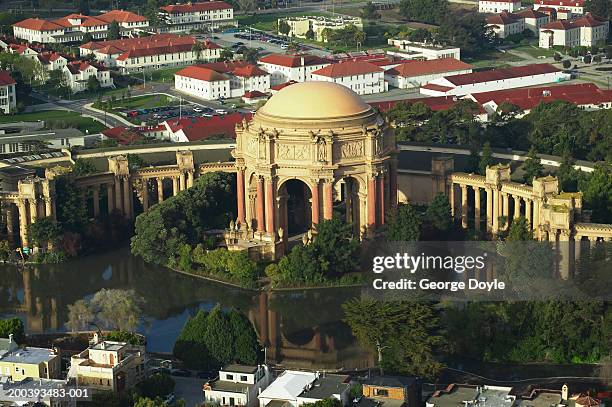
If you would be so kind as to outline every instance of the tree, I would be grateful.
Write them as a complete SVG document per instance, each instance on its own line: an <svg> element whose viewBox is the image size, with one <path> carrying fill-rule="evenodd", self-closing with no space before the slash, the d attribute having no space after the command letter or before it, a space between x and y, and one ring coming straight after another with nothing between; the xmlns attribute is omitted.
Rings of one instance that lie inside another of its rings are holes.
<svg viewBox="0 0 612 407"><path fill-rule="evenodd" d="M431 31L428 30L423 28L418 28L414 30L413 30L408 33L408 39L411 41L419 42L423 42L432 40L433 36L431 32Z"/></svg>
<svg viewBox="0 0 612 407"><path fill-rule="evenodd" d="M555 52L553 56L553 57L556 62L560 62L562 59L562 55L556 52Z"/></svg>
<svg viewBox="0 0 612 407"><path fill-rule="evenodd" d="M234 55L232 51L228 49L222 49L220 53L219 61L221 62L230 61L233 59L233 55Z"/></svg>
<svg viewBox="0 0 612 407"><path fill-rule="evenodd" d="M55 179L57 220L61 225L64 231L69 231L79 233L83 231L88 221L87 209L83 204L81 191L77 186L73 178L63 174Z"/></svg>
<svg viewBox="0 0 612 407"><path fill-rule="evenodd" d="M533 234L529 225L525 217L520 217L513 220L510 226L507 241L524 241L533 240Z"/></svg>
<svg viewBox="0 0 612 407"><path fill-rule="evenodd" d="M237 0L238 2L239 9L245 12L251 11L255 9L257 3L256 0Z"/></svg>
<svg viewBox="0 0 612 407"><path fill-rule="evenodd" d="M535 148L532 147L528 153L528 157L523 165L524 176L523 174L523 182L531 185L534 177L538 177L542 176L544 167L541 163L541 161L536 152Z"/></svg>
<svg viewBox="0 0 612 407"><path fill-rule="evenodd" d="M92 174L98 171L97 170L92 160L83 158L77 158L74 163L72 170L72 174L77 177Z"/></svg>
<svg viewBox="0 0 612 407"><path fill-rule="evenodd" d="M486 21L483 15L476 13L467 13L460 16L449 13L442 19L438 31L438 40L452 44L463 49L469 50L467 52L473 55L492 48L494 42L487 27Z"/></svg>
<svg viewBox="0 0 612 407"><path fill-rule="evenodd" d="M320 400L319 400L313 403L304 403L303 406L312 407L341 407L343 406L342 402L338 399L331 397L330 397Z"/></svg>
<svg viewBox="0 0 612 407"><path fill-rule="evenodd" d="M479 164L479 174L481 175L485 175L486 173L486 168L491 165L493 164L493 159L490 142L486 142L483 147Z"/></svg>
<svg viewBox="0 0 612 407"><path fill-rule="evenodd" d="M90 8L89 1L87 0L79 0L79 13L85 15L89 15L90 13Z"/></svg>
<svg viewBox="0 0 612 407"><path fill-rule="evenodd" d="M82 45L93 41L93 37L89 32L85 33L81 42Z"/></svg>
<svg viewBox="0 0 612 407"><path fill-rule="evenodd" d="M140 304L143 300L132 290L110 289L102 289L95 294L90 303L92 312L101 326L112 329L124 331L133 331L139 323L141 313Z"/></svg>
<svg viewBox="0 0 612 407"><path fill-rule="evenodd" d="M612 8L610 4L609 0L587 0L585 4L586 10L590 12L594 15L601 18L608 20L612 18Z"/></svg>
<svg viewBox="0 0 612 407"><path fill-rule="evenodd" d="M32 239L37 247L45 247L48 245L53 247L57 242L62 233L61 227L50 217L44 217L42 218L38 218L35 223L31 224L29 227L29 232Z"/></svg>
<svg viewBox="0 0 612 407"><path fill-rule="evenodd" d="M191 50L195 55L197 63L198 62L200 62L202 55L203 49L202 44L198 41L196 41L193 45Z"/></svg>
<svg viewBox="0 0 612 407"><path fill-rule="evenodd" d="M575 169L574 164L575 160L568 154L564 154L562 161L557 171L556 175L559 181L559 186L562 191L571 192L576 192L578 189L578 183L580 176L580 172Z"/></svg>
<svg viewBox="0 0 612 407"><path fill-rule="evenodd" d="M114 20L109 24L108 29L107 39L110 40L119 39L121 36L119 23Z"/></svg>
<svg viewBox="0 0 612 407"><path fill-rule="evenodd" d="M438 333L438 320L431 306L422 302L399 301L380 301L372 299L354 299L342 305L345 315L344 321L348 324L358 341L376 352L379 367L386 369L386 373L399 374L411 374L426 377L433 377L438 373L442 366L435 358L437 349L442 343L442 338Z"/></svg>
<svg viewBox="0 0 612 407"><path fill-rule="evenodd" d="M101 88L101 87L100 83L96 76L91 75L88 79L87 84L87 90L93 93L98 92Z"/></svg>
<svg viewBox="0 0 612 407"><path fill-rule="evenodd" d="M426 210L425 215L426 222L437 232L447 232L451 229L452 225L451 207L447 196L442 193L438 193L432 200Z"/></svg>
<svg viewBox="0 0 612 407"><path fill-rule="evenodd" d="M305 38L309 40L314 40L315 38L315 32L311 29L313 28L309 28L305 34Z"/></svg>
<svg viewBox="0 0 612 407"><path fill-rule="evenodd" d="M259 344L256 333L253 328L252 324L244 314L233 309L228 313L229 322L235 338L233 356L234 354L235 359L241 361L241 363L249 365L256 365L259 359L260 359Z"/></svg>
<svg viewBox="0 0 612 407"><path fill-rule="evenodd" d="M157 28L160 24L159 15L159 7L158 0L147 0L144 15L149 21L149 26L153 28Z"/></svg>
<svg viewBox="0 0 612 407"><path fill-rule="evenodd" d="M128 161L128 167L131 169L136 169L144 167L146 163L144 159L140 155L136 154L131 154L127 153L126 157Z"/></svg>
<svg viewBox="0 0 612 407"><path fill-rule="evenodd" d="M280 19L278 25L278 33L279 33L286 36L290 33L291 29L290 25L284 19Z"/></svg>
<svg viewBox="0 0 612 407"><path fill-rule="evenodd" d="M85 300L79 299L74 304L68 305L68 321L66 324L69 329L73 332L81 331L89 329L90 325L94 321L95 317L88 304Z"/></svg>
<svg viewBox="0 0 612 407"><path fill-rule="evenodd" d="M580 191L583 193L583 198L588 209L592 210L591 222L604 223L612 223L612 164L606 162L596 163L593 171L588 177L578 181Z"/></svg>
<svg viewBox="0 0 612 407"><path fill-rule="evenodd" d="M447 0L401 0L399 8L400 15L409 20L433 24L439 24L448 12L449 8Z"/></svg>
<svg viewBox="0 0 612 407"><path fill-rule="evenodd" d="M372 1L368 1L364 7L362 9L360 13L361 14L361 18L366 19L375 20L380 18L380 14L375 4L372 3Z"/></svg>
<svg viewBox="0 0 612 407"><path fill-rule="evenodd" d="M316 227L316 234L313 242L307 246L315 255L319 262L319 266L323 273L329 275L341 275L355 270L357 266L359 254L359 243L357 238L353 234L353 225L345 223L339 216L335 216L330 220L323 220L318 223Z"/></svg>
<svg viewBox="0 0 612 407"><path fill-rule="evenodd" d="M591 55L585 55L583 58L583 62L586 64L590 64L592 59Z"/></svg>
<svg viewBox="0 0 612 407"><path fill-rule="evenodd" d="M401 204L392 212L387 223L386 239L389 241L418 241L420 236L421 221L419 216L410 204Z"/></svg>
<svg viewBox="0 0 612 407"><path fill-rule="evenodd" d="M8 319L0 319L0 338L8 338L12 334L15 341L19 344L25 342L25 334L23 322L18 318L10 318Z"/></svg>
<svg viewBox="0 0 612 407"><path fill-rule="evenodd" d="M569 69L571 66L571 61L566 59L567 60L563 60L562 65L564 69Z"/></svg>
<svg viewBox="0 0 612 407"><path fill-rule="evenodd" d="M155 373L136 385L136 392L140 397L151 398L163 397L169 395L174 391L176 383L170 375L161 373Z"/></svg>

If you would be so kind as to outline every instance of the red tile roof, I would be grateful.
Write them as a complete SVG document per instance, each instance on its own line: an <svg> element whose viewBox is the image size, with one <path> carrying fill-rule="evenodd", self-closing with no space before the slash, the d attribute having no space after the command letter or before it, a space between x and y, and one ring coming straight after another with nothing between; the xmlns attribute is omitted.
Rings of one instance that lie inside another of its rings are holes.
<svg viewBox="0 0 612 407"><path fill-rule="evenodd" d="M260 98L268 97L269 96L265 93L255 90L253 91L248 91L244 93L243 98L249 99Z"/></svg>
<svg viewBox="0 0 612 407"><path fill-rule="evenodd" d="M512 14L516 17L521 18L528 18L532 19L548 17L548 14L538 11L535 10L531 8L528 8L521 11Z"/></svg>
<svg viewBox="0 0 612 407"><path fill-rule="evenodd" d="M494 1L498 3L517 3L521 1L519 0L478 0L481 1Z"/></svg>
<svg viewBox="0 0 612 407"><path fill-rule="evenodd" d="M423 60L425 61L416 60L410 61L397 66L386 71L387 74L409 77L420 76L435 73L440 73L460 71L468 70L473 68L473 66L463 62L454 58L445 58L441 59Z"/></svg>
<svg viewBox="0 0 612 407"><path fill-rule="evenodd" d="M135 13L129 11L119 10L112 10L108 12L97 16L97 18L108 23L115 21L122 23L129 22L144 22L148 19Z"/></svg>
<svg viewBox="0 0 612 407"><path fill-rule="evenodd" d="M361 61L346 61L329 65L314 71L311 73L314 74L334 78L378 72L383 72L383 69L370 63Z"/></svg>
<svg viewBox="0 0 612 407"><path fill-rule="evenodd" d="M32 30L41 31L50 31L61 30L64 28L56 23L41 19L37 18L29 18L13 24L13 27L18 27Z"/></svg>
<svg viewBox="0 0 612 407"><path fill-rule="evenodd" d="M194 65L182 69L176 72L175 75L187 77L199 80L208 81L210 82L215 81L220 81L229 80L229 77L221 73L209 68L202 66Z"/></svg>
<svg viewBox="0 0 612 407"><path fill-rule="evenodd" d="M107 137L116 140L118 144L125 145L131 144L142 139L143 135L138 131L134 128L128 128L124 126L119 126L113 128L107 129L102 131L102 134Z"/></svg>
<svg viewBox="0 0 612 407"><path fill-rule="evenodd" d="M320 57L308 54L270 54L259 59L259 63L265 63L287 67L295 67L330 64L330 61Z"/></svg>
<svg viewBox="0 0 612 407"><path fill-rule="evenodd" d="M198 79L210 81L211 79L205 79L208 78L213 78L212 80L224 80L221 78L230 79L223 74L229 74L241 77L251 77L268 75L268 72L246 61L239 60L237 61L211 63L195 65L184 69L175 73L178 75L191 77ZM212 72L217 73L216 77Z"/></svg>
<svg viewBox="0 0 612 407"><path fill-rule="evenodd" d="M250 78L248 77L263 76L267 75L269 73L255 65L245 65L247 66L238 67L233 70L232 73L237 76Z"/></svg>
<svg viewBox="0 0 612 407"><path fill-rule="evenodd" d="M182 130L189 141L197 141L209 138L215 136L222 136L236 138L235 130L236 124L240 122L245 118L248 120L253 116L250 114L232 113L230 114L208 118L199 117L195 118L169 119L165 122L168 128L174 133Z"/></svg>
<svg viewBox="0 0 612 407"><path fill-rule="evenodd" d="M0 70L0 86L3 86L15 84L16 82L11 76L9 72L8 71Z"/></svg>
<svg viewBox="0 0 612 407"><path fill-rule="evenodd" d="M424 84L426 85L422 85L421 88L426 89L434 90L435 91L446 92L453 89L452 87L445 86L434 84Z"/></svg>
<svg viewBox="0 0 612 407"><path fill-rule="evenodd" d="M496 15L488 16L486 19L487 24L506 25L514 23L517 23L519 19L515 16L511 14L504 11L504 12L501 13Z"/></svg>
<svg viewBox="0 0 612 407"><path fill-rule="evenodd" d="M488 92L476 93L471 95L477 103L482 104L493 101L497 105L507 102L518 106L523 110L529 110L543 102L550 102L558 100L562 100L579 105L598 105L602 103L608 103L612 102L612 90L604 90L591 83L583 83L578 84L529 88L522 88Z"/></svg>
<svg viewBox="0 0 612 407"><path fill-rule="evenodd" d="M534 64L530 65L484 71L458 75L446 76L445 79L457 86L485 82L495 81L521 77L545 74L549 73L560 72L561 70L550 64Z"/></svg>
<svg viewBox="0 0 612 407"><path fill-rule="evenodd" d="M205 2L182 4L171 5L160 7L160 9L166 12L171 14L178 13L192 13L204 11L215 10L232 9L233 7L227 3L220 1L209 1Z"/></svg>
<svg viewBox="0 0 612 407"><path fill-rule="evenodd" d="M278 91L284 88L293 84L297 83L297 81L291 80L290 81L280 84L276 85L271 87L271 90Z"/></svg>
<svg viewBox="0 0 612 407"><path fill-rule="evenodd" d="M592 16L589 12L582 17L572 20L557 20L542 26L543 29L551 29L566 30L573 29L581 27L595 27L603 25L608 24L608 22Z"/></svg>

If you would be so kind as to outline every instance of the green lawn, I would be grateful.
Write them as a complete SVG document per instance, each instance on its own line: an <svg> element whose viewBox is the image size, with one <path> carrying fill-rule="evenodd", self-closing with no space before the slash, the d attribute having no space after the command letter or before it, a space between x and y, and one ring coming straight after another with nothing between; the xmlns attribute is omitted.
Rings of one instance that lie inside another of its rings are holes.
<svg viewBox="0 0 612 407"><path fill-rule="evenodd" d="M89 129L89 133L97 133L105 129L104 125L90 118L83 117L78 113L70 111L57 110L39 111L38 112L18 114L14 115L4 115L0 116L0 124L11 123L26 121L37 121L41 120L45 121L45 129L76 128L84 132Z"/></svg>
<svg viewBox="0 0 612 407"><path fill-rule="evenodd" d="M160 107L172 105L178 103L177 99L163 95L147 95L145 96L138 96L127 99L119 99L114 102L114 109L134 109L147 108Z"/></svg>
<svg viewBox="0 0 612 407"><path fill-rule="evenodd" d="M548 57L552 57L555 53L553 50L540 48L536 45L522 45L511 49L513 50L526 53L536 58L542 56Z"/></svg>
<svg viewBox="0 0 612 407"><path fill-rule="evenodd" d="M512 54L499 52L498 51L494 51L483 54L470 58L461 58L466 62L473 65L477 68L490 67L502 67L507 66L509 62L516 62L524 60L524 59Z"/></svg>
<svg viewBox="0 0 612 407"><path fill-rule="evenodd" d="M273 29L273 23L277 21L280 18L308 16L329 16L331 13L319 12L297 12L293 13L281 13L267 14L245 15L238 15L236 18L240 26L250 26L256 29L271 32Z"/></svg>

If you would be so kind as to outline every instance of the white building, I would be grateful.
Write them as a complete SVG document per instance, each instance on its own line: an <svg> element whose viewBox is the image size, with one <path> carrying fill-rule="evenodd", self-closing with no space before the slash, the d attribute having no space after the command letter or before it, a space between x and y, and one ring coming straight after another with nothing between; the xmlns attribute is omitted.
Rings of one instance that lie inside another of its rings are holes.
<svg viewBox="0 0 612 407"><path fill-rule="evenodd" d="M576 46L592 46L603 40L607 39L609 31L609 21L600 19L588 13L582 17L574 20L558 20L544 25L540 27L539 47L544 48L551 48L555 46L575 47Z"/></svg>
<svg viewBox="0 0 612 407"><path fill-rule="evenodd" d="M259 59L259 65L266 71L270 73L270 78L271 86L279 85L290 81L301 82L310 80L312 72L327 66L332 62L317 56L306 54L270 54Z"/></svg>
<svg viewBox="0 0 612 407"><path fill-rule="evenodd" d="M486 17L486 26L495 33L498 38L505 38L511 35L523 33L525 27L524 20L518 17L505 11L499 14Z"/></svg>
<svg viewBox="0 0 612 407"><path fill-rule="evenodd" d="M558 12L561 10L569 10L572 14L577 15L581 15L585 13L585 0L535 0L533 8L537 10L541 8L550 8L554 9Z"/></svg>
<svg viewBox="0 0 612 407"><path fill-rule="evenodd" d="M393 68L386 70L384 76L390 86L392 86L403 89L419 87L424 84L447 75L452 75L468 73L472 72L472 66L461 61L451 58L442 59L419 61L412 61L401 64Z"/></svg>
<svg viewBox="0 0 612 407"><path fill-rule="evenodd" d="M222 1L209 1L202 2L179 4L173 4L160 7L160 18L165 24L160 29L160 31L171 32L189 32L193 30L208 29L215 29L223 26L236 25L236 23L233 19L233 9L231 5Z"/></svg>
<svg viewBox="0 0 612 407"><path fill-rule="evenodd" d="M288 407L299 407L307 403L314 403L320 400L331 398L339 399L344 406L348 406L350 401L349 391L350 389L349 378L346 376L297 371L286 370L258 396L260 407L269 407L282 405Z"/></svg>
<svg viewBox="0 0 612 407"><path fill-rule="evenodd" d="M549 64L534 64L523 66L515 67L504 69L500 69L450 76L434 80L421 87L420 93L431 96L461 96L469 94L516 88L533 86L563 81L569 79L569 75L565 74L559 69Z"/></svg>
<svg viewBox="0 0 612 407"><path fill-rule="evenodd" d="M528 29L533 32L537 36L539 33L539 29L544 25L550 23L550 17L548 14L537 11L530 8L528 8L513 14L514 18L522 19L524 23L524 29Z"/></svg>
<svg viewBox="0 0 612 407"><path fill-rule="evenodd" d="M46 149L55 149L59 150L77 146L91 148L102 139L100 134L85 134L78 129L70 128L65 129L42 130L28 131L23 131L12 133L8 133L3 129L0 130L0 155L19 153L31 153Z"/></svg>
<svg viewBox="0 0 612 407"><path fill-rule="evenodd" d="M311 80L316 81L325 81L340 84L352 90L359 95L373 94L388 91L388 85L384 77L384 70L376 65L367 62L359 61L345 61L330 65L312 72L311 75Z"/></svg>
<svg viewBox="0 0 612 407"><path fill-rule="evenodd" d="M38 52L31 48L30 46L21 44L10 44L8 48L7 49L8 52L12 53L34 60L37 58Z"/></svg>
<svg viewBox="0 0 612 407"><path fill-rule="evenodd" d="M290 29L287 37L307 38L308 32L312 32L313 40L321 42L328 42L324 34L324 30L332 31L345 29L351 25L363 31L363 23L361 18L357 17L342 15L335 15L334 17L312 16L303 16L278 19L278 27L283 22L287 23Z"/></svg>
<svg viewBox="0 0 612 407"><path fill-rule="evenodd" d="M202 61L214 61L220 57L220 46L215 43L208 41L200 42L192 36L181 36L174 34L167 33L138 38L132 38L104 41L98 42L94 41L80 46L80 55L85 56L93 54L98 61L109 67L119 67L122 73L127 73L178 66L190 65ZM198 54L194 47L196 43L200 44L201 52Z"/></svg>
<svg viewBox="0 0 612 407"><path fill-rule="evenodd" d="M68 59L56 52L44 52L37 55L37 60L43 68L45 72L44 77L48 78L51 71L62 70L66 67L68 63Z"/></svg>
<svg viewBox="0 0 612 407"><path fill-rule="evenodd" d="M88 89L88 84L91 77L95 77L102 88L114 87L113 80L110 75L110 71L100 65L94 65L88 62L82 62L78 61L66 65L63 70L67 86L71 89L72 93L76 93L84 91Z"/></svg>
<svg viewBox="0 0 612 407"><path fill-rule="evenodd" d="M175 89L195 97L207 100L216 100L229 98L242 97L247 91L258 91L267 94L270 90L270 74L259 67L244 61L233 61L198 65L187 67L175 73Z"/></svg>
<svg viewBox="0 0 612 407"><path fill-rule="evenodd" d="M460 59L460 48L437 45L415 42L403 39L388 39L388 44L397 48L399 52L390 51L386 52L390 55L399 56L406 59L436 59L451 58Z"/></svg>
<svg viewBox="0 0 612 407"><path fill-rule="evenodd" d="M95 39L103 39L107 37L109 26L114 20L119 24L122 35L129 35L147 28L149 24L148 20L144 17L128 11L118 10L113 10L97 16L89 16L78 14L73 14L54 20L47 20L36 18L30 18L13 24L14 37L30 42L47 43L69 43L82 41L85 34L89 34Z"/></svg>
<svg viewBox="0 0 612 407"><path fill-rule="evenodd" d="M236 365L229 365L220 370L217 378L203 385L205 402L214 403L223 406L239 406L254 407L259 404L257 397L261 390L265 389L271 380L271 376L267 366L263 365L256 366Z"/></svg>
<svg viewBox="0 0 612 407"><path fill-rule="evenodd" d="M15 86L17 82L13 79L8 71L0 71L0 109L4 114L8 114L15 109L17 104Z"/></svg>
<svg viewBox="0 0 612 407"><path fill-rule="evenodd" d="M517 11L521 8L521 0L478 0L478 11L481 13L500 13L504 11L511 13Z"/></svg>

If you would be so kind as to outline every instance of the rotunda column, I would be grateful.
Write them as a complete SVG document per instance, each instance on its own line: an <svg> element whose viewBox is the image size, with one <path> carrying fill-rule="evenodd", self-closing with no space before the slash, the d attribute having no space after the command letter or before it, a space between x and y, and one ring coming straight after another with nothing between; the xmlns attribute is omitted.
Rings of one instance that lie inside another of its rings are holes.
<svg viewBox="0 0 612 407"><path fill-rule="evenodd" d="M367 219L368 229L374 229L376 226L376 176L373 174L371 174L368 179L367 198L367 211L368 217Z"/></svg>
<svg viewBox="0 0 612 407"><path fill-rule="evenodd" d="M240 168L237 172L237 216L238 223L242 226L245 224L245 196L244 173L244 169Z"/></svg>
<svg viewBox="0 0 612 407"><path fill-rule="evenodd" d="M270 178L266 178L266 199L266 229L267 233L273 236L276 236L275 219L276 217L274 189L275 184L274 180L271 176Z"/></svg>
<svg viewBox="0 0 612 407"><path fill-rule="evenodd" d="M93 198L92 196L93 202L93 213L94 217L100 216L99 215L99 185L95 185L92 192ZM47 216L49 216L49 213L47 213Z"/></svg>
<svg viewBox="0 0 612 407"><path fill-rule="evenodd" d="M381 173L378 178L378 188L377 192L378 196L379 214L379 219L378 226L384 225L385 211L385 177L384 173Z"/></svg>
<svg viewBox="0 0 612 407"><path fill-rule="evenodd" d="M476 186L473 186L474 194L474 211L475 225L475 229L476 231L480 231L481 222L480 193L480 188Z"/></svg>
<svg viewBox="0 0 612 407"><path fill-rule="evenodd" d="M320 212L319 203L319 179L313 182L311 189L312 193L311 203L312 217L311 215L312 220L312 224L315 225L319 223L319 216Z"/></svg>
<svg viewBox="0 0 612 407"><path fill-rule="evenodd" d="M394 160L389 167L389 195L390 205L391 209L397 207L398 185L397 180L397 164Z"/></svg>
<svg viewBox="0 0 612 407"><path fill-rule="evenodd" d="M27 229L27 217L26 200L21 198L18 202L19 222L19 228L21 243L22 247L28 246Z"/></svg>
<svg viewBox="0 0 612 407"><path fill-rule="evenodd" d="M265 232L265 225L264 221L265 217L264 204L264 181L262 177L258 177L257 184L256 208L257 232Z"/></svg>
<svg viewBox="0 0 612 407"><path fill-rule="evenodd" d="M163 202L164 198L163 185L163 178L158 178L156 179L157 183L157 187L158 203Z"/></svg>
<svg viewBox="0 0 612 407"><path fill-rule="evenodd" d="M514 201L514 208L513 217L514 219L518 219L520 217L521 213L521 209L520 204L521 199L519 196L515 196L513 197Z"/></svg>
<svg viewBox="0 0 612 407"><path fill-rule="evenodd" d="M525 213L527 222L528 224L528 226L531 230L532 222L532 209L531 200L529 199L525 199Z"/></svg>
<svg viewBox="0 0 612 407"><path fill-rule="evenodd" d="M463 184L462 186L461 184L461 222L463 230L468 228L468 196L467 185Z"/></svg>
<svg viewBox="0 0 612 407"><path fill-rule="evenodd" d="M486 228L488 232L491 232L492 228L493 205L493 192L491 188L486 188Z"/></svg>
<svg viewBox="0 0 612 407"><path fill-rule="evenodd" d="M331 220L333 215L333 187L332 180L325 180L323 184L323 205L324 219Z"/></svg>

